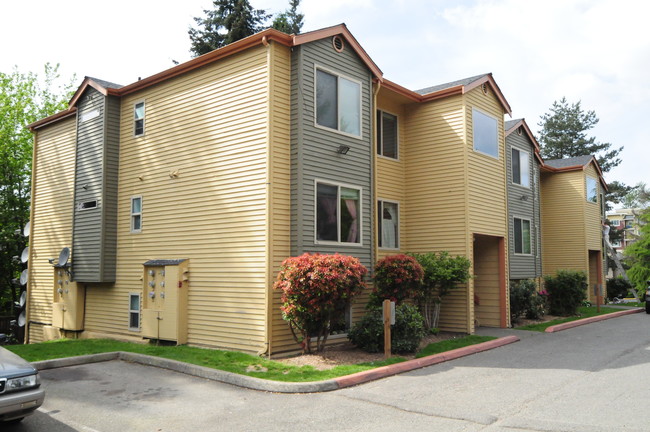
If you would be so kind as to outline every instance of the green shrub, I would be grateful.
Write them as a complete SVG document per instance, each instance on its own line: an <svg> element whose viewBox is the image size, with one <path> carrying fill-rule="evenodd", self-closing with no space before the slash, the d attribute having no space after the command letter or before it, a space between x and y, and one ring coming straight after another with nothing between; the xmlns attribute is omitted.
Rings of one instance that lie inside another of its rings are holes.
<svg viewBox="0 0 650 432"><path fill-rule="evenodd" d="M510 288L510 305L511 317L513 321L517 321L520 317L525 317L529 319L538 319L544 316L546 309L546 301L545 296L538 294L536 287L536 283L532 280L511 281Z"/></svg>
<svg viewBox="0 0 650 432"><path fill-rule="evenodd" d="M413 257L401 254L386 257L378 261L375 267L375 274L374 278L375 284L374 289L371 295L370 306L378 306L382 304L383 300L388 299L399 304L405 300L413 297L416 291L421 284L424 272L420 265Z"/></svg>
<svg viewBox="0 0 650 432"><path fill-rule="evenodd" d="M396 306L396 321L395 325L391 327L391 351L394 353L404 353L413 352L417 350L421 341L425 334L424 319L415 306L404 303ZM365 315L356 323L348 333L348 338L353 344L367 352L382 352L384 349L384 332L381 308L374 307L369 309Z"/></svg>
<svg viewBox="0 0 650 432"><path fill-rule="evenodd" d="M576 315L578 308L587 297L587 277L585 273L580 271L559 270L555 276L545 276L545 286L549 299L549 313L553 315L566 316Z"/></svg>
<svg viewBox="0 0 650 432"><path fill-rule="evenodd" d="M612 299L615 297L622 298L627 297L629 292L632 288L632 284L628 281L621 277L607 279L606 285L607 293L607 298Z"/></svg>

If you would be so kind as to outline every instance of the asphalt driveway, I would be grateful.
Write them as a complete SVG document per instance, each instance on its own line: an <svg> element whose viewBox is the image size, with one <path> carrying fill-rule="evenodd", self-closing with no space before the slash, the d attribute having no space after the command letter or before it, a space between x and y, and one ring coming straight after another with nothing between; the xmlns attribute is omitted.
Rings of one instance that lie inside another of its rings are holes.
<svg viewBox="0 0 650 432"><path fill-rule="evenodd" d="M499 336L515 333L522 341L507 346L350 388L326 393L306 394L280 394L251 390L165 370L121 361L113 361L42 371L47 393L46 402L36 414L10 430L21 431L120 431L294 431L298 429L349 431L393 431L402 429L429 431L590 431L650 431L650 415L644 406L650 397L650 316L635 314L551 334L481 328L480 333Z"/></svg>

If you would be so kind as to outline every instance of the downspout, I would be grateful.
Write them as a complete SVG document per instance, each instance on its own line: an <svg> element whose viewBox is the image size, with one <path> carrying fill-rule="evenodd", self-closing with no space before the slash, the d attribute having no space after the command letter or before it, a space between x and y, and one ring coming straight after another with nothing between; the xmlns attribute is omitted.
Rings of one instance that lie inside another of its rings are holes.
<svg viewBox="0 0 650 432"><path fill-rule="evenodd" d="M372 158L372 170L371 174L372 182L372 200L371 207L377 205L377 186L378 182L377 177L377 134L376 115L378 107L377 102L378 93L382 86L381 81L377 80L375 88L372 95L372 106L370 118L371 132L371 140L373 147L371 150ZM378 237L379 233L376 232L377 226L377 217L371 217L371 223L373 243L371 262L374 263L378 255Z"/></svg>
<svg viewBox="0 0 650 432"><path fill-rule="evenodd" d="M34 225L31 221L34 214L34 210L36 175L35 175L37 163L37 150L38 136L36 131L34 129L34 141L32 153L32 169L30 197L30 221L28 259L27 263L28 265L28 275L26 288L27 296L27 300L25 306L26 317L25 321L24 340L24 344L29 344L30 336L30 328L31 290L30 286L33 284L33 267L34 263L33 259L35 254L32 246L33 238Z"/></svg>

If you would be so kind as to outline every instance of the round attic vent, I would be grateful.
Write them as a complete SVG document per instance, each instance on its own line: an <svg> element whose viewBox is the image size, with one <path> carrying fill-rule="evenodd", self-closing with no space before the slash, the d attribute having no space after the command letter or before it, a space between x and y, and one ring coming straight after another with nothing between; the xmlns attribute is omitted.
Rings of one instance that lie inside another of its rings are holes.
<svg viewBox="0 0 650 432"><path fill-rule="evenodd" d="M332 43L334 48L337 52L341 52L343 51L345 47L344 40L338 35L332 37Z"/></svg>

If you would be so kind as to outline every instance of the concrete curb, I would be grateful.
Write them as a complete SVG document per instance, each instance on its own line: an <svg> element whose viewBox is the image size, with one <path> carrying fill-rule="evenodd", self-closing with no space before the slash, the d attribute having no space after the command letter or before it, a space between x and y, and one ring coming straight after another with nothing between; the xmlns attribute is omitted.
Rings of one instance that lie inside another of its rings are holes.
<svg viewBox="0 0 650 432"><path fill-rule="evenodd" d="M645 311L642 307L637 309L633 309L625 310L608 314L591 317L579 320L572 321L565 323L550 326L544 331L547 333L552 333L592 323L610 319L626 315L638 313Z"/></svg>
<svg viewBox="0 0 650 432"><path fill-rule="evenodd" d="M148 366L154 366L193 376L225 383L254 390L282 393L310 393L331 391L353 386L405 372L437 364L502 346L519 341L517 336L508 336L490 341L438 354L365 371L350 375L321 381L298 383L272 381L186 363L174 360L128 352L115 352L41 361L32 363L38 370L42 370L115 360L120 360Z"/></svg>

